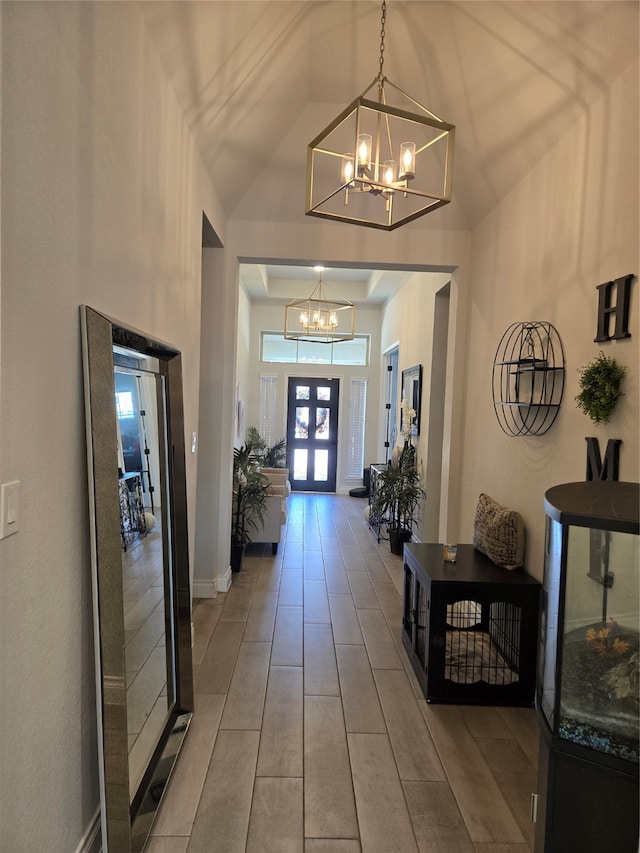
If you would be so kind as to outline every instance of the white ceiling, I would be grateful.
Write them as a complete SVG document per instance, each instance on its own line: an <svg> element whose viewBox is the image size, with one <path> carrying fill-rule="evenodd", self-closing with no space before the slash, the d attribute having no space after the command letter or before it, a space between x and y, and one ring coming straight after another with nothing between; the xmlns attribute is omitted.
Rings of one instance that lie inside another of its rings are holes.
<svg viewBox="0 0 640 853"><path fill-rule="evenodd" d="M404 227L412 228L471 229L514 187L638 54L638 0L531 0L443 0L388 0L384 68L387 77L456 128L452 203ZM292 223L304 221L306 145L377 76L380 35L380 4L375 0L181 0L177 2L141 2L139 7L183 108L228 218ZM282 282L287 279L283 268L272 267L266 277Z"/></svg>

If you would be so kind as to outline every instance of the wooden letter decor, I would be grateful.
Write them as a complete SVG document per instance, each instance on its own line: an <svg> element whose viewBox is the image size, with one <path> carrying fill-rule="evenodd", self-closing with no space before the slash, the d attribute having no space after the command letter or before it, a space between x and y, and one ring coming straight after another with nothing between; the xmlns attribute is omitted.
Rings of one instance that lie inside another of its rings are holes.
<svg viewBox="0 0 640 853"><path fill-rule="evenodd" d="M631 336L628 330L631 285L634 275L630 274L602 284L596 287L599 293L598 306L597 335L594 341L599 343L613 339L627 338ZM614 334L609 333L611 315L615 317ZM615 303L612 305L614 290L616 296Z"/></svg>
<svg viewBox="0 0 640 853"><path fill-rule="evenodd" d="M622 439L609 439L606 450L604 459L602 461L598 439L595 437L586 437L587 447L586 481L599 480L617 481L619 478L619 450Z"/></svg>

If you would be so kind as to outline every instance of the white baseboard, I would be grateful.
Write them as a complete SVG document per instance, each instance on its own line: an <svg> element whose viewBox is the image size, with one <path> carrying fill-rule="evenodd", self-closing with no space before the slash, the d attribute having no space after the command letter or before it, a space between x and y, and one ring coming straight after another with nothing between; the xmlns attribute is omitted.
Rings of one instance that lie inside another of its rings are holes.
<svg viewBox="0 0 640 853"><path fill-rule="evenodd" d="M215 580L194 580L193 583L192 594L193 598L215 598L217 586Z"/></svg>
<svg viewBox="0 0 640 853"><path fill-rule="evenodd" d="M226 592L230 589L232 581L232 574L231 569L232 568L228 567L224 575L216 577L216 590L221 593Z"/></svg>
<svg viewBox="0 0 640 853"><path fill-rule="evenodd" d="M99 806L95 812L90 824L80 841L76 849L75 853L99 853L102 849L101 822L101 811Z"/></svg>

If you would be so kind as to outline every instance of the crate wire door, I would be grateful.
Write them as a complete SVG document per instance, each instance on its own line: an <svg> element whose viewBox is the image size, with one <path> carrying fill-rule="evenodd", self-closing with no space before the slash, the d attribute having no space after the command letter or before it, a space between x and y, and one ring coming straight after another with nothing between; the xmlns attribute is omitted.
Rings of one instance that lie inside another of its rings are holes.
<svg viewBox="0 0 640 853"><path fill-rule="evenodd" d="M485 605L469 600L460 600L446 606L446 626L444 679L459 684L476 684L481 682L492 685L509 685L519 681L519 641L521 626L521 608L511 603L500 601Z"/></svg>

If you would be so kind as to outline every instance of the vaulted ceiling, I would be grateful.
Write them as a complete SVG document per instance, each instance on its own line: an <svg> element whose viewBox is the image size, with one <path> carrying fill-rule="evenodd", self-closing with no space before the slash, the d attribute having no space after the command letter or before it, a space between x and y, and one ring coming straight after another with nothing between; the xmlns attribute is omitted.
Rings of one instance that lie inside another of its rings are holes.
<svg viewBox="0 0 640 853"><path fill-rule="evenodd" d="M613 0L485 0L430 2L419 0L387 0L384 72L388 78L456 128L452 203L406 226L413 228L471 229L517 184L638 54L638 3ZM140 8L229 219L303 222L307 144L377 76L380 38L380 3L375 0L181 0L177 2L141 2Z"/></svg>

